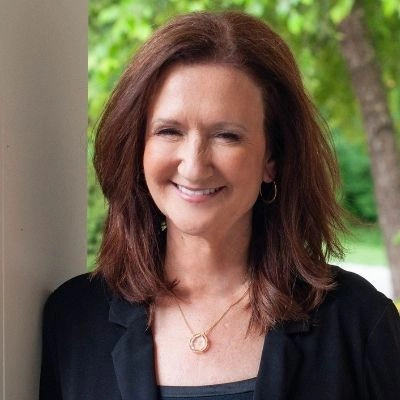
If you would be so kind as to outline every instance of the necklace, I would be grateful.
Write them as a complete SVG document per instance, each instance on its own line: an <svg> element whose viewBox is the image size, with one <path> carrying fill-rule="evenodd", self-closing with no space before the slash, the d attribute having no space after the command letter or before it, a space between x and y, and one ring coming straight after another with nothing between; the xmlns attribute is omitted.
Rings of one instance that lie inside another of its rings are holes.
<svg viewBox="0 0 400 400"><path fill-rule="evenodd" d="M249 288L247 288L243 295L237 300L229 306L219 318L208 328L202 332L196 334L191 327L179 303L178 299L173 292L174 297L179 309L185 323L192 335L189 341L189 346L192 351L196 353L204 353L209 349L210 345L210 341L208 337L209 334L234 306L241 302L249 291Z"/></svg>

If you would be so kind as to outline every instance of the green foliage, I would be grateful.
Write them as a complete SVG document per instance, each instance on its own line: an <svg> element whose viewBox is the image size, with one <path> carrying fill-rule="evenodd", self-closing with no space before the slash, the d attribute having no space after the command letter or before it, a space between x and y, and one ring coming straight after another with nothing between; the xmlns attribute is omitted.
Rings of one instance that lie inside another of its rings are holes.
<svg viewBox="0 0 400 400"><path fill-rule="evenodd" d="M369 159L365 148L362 144L353 141L342 134L337 133L333 136L341 173L342 183L342 191L343 203L346 209L352 214L361 220L371 222L376 222L377 218L377 213L375 200L373 190L373 185L371 176Z"/></svg>
<svg viewBox="0 0 400 400"><path fill-rule="evenodd" d="M368 158L365 149L365 139L359 112L339 49L340 38L335 27L350 11L355 0L263 0L90 0L89 5L89 131L88 135L90 152L88 174L89 192L88 229L88 265L93 266L100 241L105 211L105 203L97 185L91 162L91 152L93 140L93 130L109 95L118 78L133 54L154 29L176 14L202 10L223 10L232 9L241 10L261 18L274 28L290 45L297 59L304 78L305 85L333 131L344 182L344 203L349 210L359 217L368 221L376 221L376 214ZM363 0L363 5L366 19L382 70L383 79L387 89L389 103L396 127L400 130L400 63L395 55L400 53L400 3L396 0Z"/></svg>
<svg viewBox="0 0 400 400"><path fill-rule="evenodd" d="M332 21L336 24L340 23L350 12L353 6L354 2L354 0L342 0L335 2L335 3L330 10L329 14Z"/></svg>
<svg viewBox="0 0 400 400"><path fill-rule="evenodd" d="M383 13L385 17L391 17L397 14L398 17L400 17L400 2L397 1L399 0L381 0Z"/></svg>

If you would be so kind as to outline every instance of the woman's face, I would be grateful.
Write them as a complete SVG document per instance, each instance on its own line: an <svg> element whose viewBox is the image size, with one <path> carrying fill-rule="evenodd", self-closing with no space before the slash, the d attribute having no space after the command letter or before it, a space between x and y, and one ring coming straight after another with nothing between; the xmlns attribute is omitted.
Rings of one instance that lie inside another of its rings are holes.
<svg viewBox="0 0 400 400"><path fill-rule="evenodd" d="M264 131L264 110L261 90L249 76L236 68L215 64L177 65L168 70L149 108L144 156L144 172L149 191L157 206L166 217L168 228L175 228L184 233L203 236L233 229L249 229L251 222L251 210L257 198L262 180L268 182L273 179L273 161L269 160Z"/></svg>

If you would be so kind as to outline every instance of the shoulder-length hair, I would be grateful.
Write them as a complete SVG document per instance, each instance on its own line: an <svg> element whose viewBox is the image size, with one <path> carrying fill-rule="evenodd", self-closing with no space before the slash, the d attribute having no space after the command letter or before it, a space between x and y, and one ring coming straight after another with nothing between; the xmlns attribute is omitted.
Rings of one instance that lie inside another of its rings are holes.
<svg viewBox="0 0 400 400"><path fill-rule="evenodd" d="M337 229L343 230L342 211L334 196L339 180L336 160L326 130L305 90L294 58L286 43L272 30L260 20L240 12L207 13L201 12L176 17L156 31L132 59L112 94L99 123L96 136L94 163L100 185L109 204L103 239L98 258L97 273L104 277L108 285L115 293L128 301L151 305L157 295L171 287L164 277L163 270L165 235L162 231L163 217L150 196L144 177L143 162L147 113L151 99L158 87L166 70L176 64L216 63L235 67L249 74L263 91L265 111L265 134L275 162L278 194L273 204L266 204L260 197L254 206L251 241L248 258L252 316L249 327L265 331L281 321L308 319L310 311L321 303L327 291L334 286L327 260L331 256L342 257L342 248L337 237Z"/></svg>

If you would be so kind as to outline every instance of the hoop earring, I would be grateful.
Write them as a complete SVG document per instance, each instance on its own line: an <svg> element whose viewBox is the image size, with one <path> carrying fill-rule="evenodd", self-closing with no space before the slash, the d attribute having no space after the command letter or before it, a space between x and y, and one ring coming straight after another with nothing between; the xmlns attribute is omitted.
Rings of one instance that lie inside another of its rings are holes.
<svg viewBox="0 0 400 400"><path fill-rule="evenodd" d="M269 204L273 203L276 199L278 193L277 186L275 180L273 181L272 182L274 190L274 193L271 199L267 200L263 197L262 190L262 184L261 184L259 193L262 200L265 204Z"/></svg>

